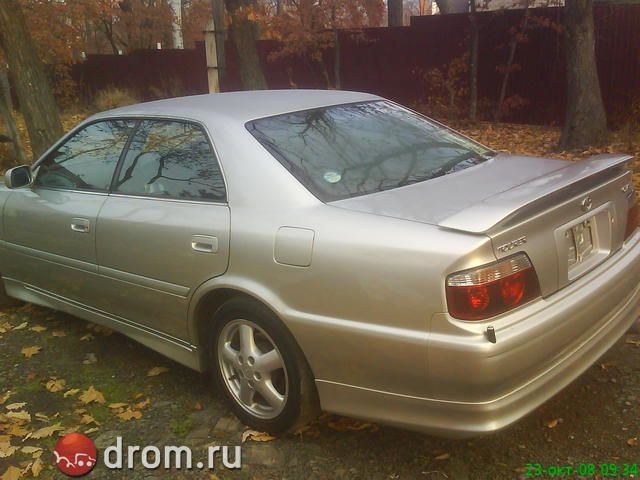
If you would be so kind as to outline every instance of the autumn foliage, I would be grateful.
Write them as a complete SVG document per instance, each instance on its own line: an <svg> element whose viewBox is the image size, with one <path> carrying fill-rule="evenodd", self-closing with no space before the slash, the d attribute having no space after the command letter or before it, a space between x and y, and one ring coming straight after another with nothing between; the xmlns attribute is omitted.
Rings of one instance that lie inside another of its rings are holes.
<svg viewBox="0 0 640 480"><path fill-rule="evenodd" d="M166 0L71 0L63 2L46 0L20 0L30 32L43 62L47 65L52 87L63 106L74 100L73 83L69 74L69 65L81 60L89 53L124 53L139 49L157 48L158 44L163 48L171 48L171 35L173 14ZM183 33L187 47L202 38L204 26L210 15L210 0L183 0Z"/></svg>

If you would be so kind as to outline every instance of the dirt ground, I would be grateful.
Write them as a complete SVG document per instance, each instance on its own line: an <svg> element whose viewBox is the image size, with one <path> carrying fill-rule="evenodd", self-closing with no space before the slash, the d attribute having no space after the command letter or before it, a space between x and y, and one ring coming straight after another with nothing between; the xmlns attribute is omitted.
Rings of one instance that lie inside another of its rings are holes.
<svg viewBox="0 0 640 480"><path fill-rule="evenodd" d="M263 442L241 439L247 428L235 420L212 387L207 377L184 368L124 337L70 316L30 305L0 313L0 401L3 414L0 418L0 444L5 433L13 446L42 448L40 478L62 478L53 467L52 448L59 435L71 431L87 432L100 448L114 444L117 436L123 437L124 445L185 445L193 448L194 459L205 458L207 445L242 445L242 470L231 472L227 470L178 472L137 468L132 471L109 471L100 463L89 477L143 479L161 478L314 479L525 479L527 462L558 466L582 463L640 463L640 356L640 336L629 334L600 361L562 393L513 426L501 432L472 440L446 440L334 416L325 415L303 433ZM0 459L0 474L12 466L23 469L33 464L34 449L27 448ZM28 435L57 424L60 430L36 439ZM10 412L29 412L31 421L5 416ZM24 478L33 476L30 468Z"/></svg>
<svg viewBox="0 0 640 480"><path fill-rule="evenodd" d="M87 432L100 449L113 444L120 435L126 445L184 445L193 447L194 459L205 458L208 445L242 445L242 470L232 472L224 470L180 472L142 469L111 471L99 464L89 478L151 479L155 478L250 479L514 479L527 478L526 464L561 466L583 463L640 464L640 336L630 334L566 390L511 427L499 433L469 441L451 441L328 415L324 416L302 433L268 441L241 440L247 429L232 416L205 375L197 374L122 336L61 313L27 305L17 309L0 312L0 480L10 480L23 471L23 478L62 478L53 466L52 448L60 434L72 431ZM564 158L582 158L597 153L611 151L635 153L640 159L640 145L613 135L610 146L583 152L553 152L559 130L552 128L509 125L481 124L473 126L458 125L465 133L496 149L558 156ZM77 115L64 117L67 128L82 118ZM635 182L640 188L640 164L636 162ZM560 476L555 478L594 478Z"/></svg>

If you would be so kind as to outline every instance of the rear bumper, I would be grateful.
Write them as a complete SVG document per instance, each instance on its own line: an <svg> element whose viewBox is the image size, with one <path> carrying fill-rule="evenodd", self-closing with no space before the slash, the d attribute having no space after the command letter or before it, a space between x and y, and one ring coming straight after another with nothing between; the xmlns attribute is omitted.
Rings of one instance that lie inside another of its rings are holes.
<svg viewBox="0 0 640 480"><path fill-rule="evenodd" d="M503 318L487 323L458 322L445 315L434 317L429 345L429 398L413 397L323 381L317 382L323 408L334 412L449 437L467 437L499 430L516 421L556 394L585 371L622 337L640 316L640 231L636 233L623 248L604 264L549 298L537 301ZM495 345L487 341L483 333L489 324L494 325L498 337Z"/></svg>

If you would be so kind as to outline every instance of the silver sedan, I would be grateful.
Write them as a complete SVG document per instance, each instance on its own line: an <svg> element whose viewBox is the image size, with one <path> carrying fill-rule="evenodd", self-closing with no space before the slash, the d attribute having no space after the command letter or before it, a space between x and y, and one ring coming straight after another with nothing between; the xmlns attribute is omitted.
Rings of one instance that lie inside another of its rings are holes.
<svg viewBox="0 0 640 480"><path fill-rule="evenodd" d="M10 169L0 193L0 244L1 302L17 299L61 310L117 330L193 369L209 372L238 418L254 428L278 434L296 429L323 410L447 436L471 436L504 428L547 400L587 369L629 329L640 314L640 229L628 155L602 155L578 162L497 153L438 123L383 98L362 93L317 91L265 91L188 97L131 106L92 116L64 137L33 165Z"/></svg>

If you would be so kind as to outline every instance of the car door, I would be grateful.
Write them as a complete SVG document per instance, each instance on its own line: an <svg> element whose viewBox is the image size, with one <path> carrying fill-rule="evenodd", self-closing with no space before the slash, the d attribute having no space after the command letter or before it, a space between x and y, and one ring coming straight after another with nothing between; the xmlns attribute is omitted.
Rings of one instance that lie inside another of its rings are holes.
<svg viewBox="0 0 640 480"><path fill-rule="evenodd" d="M3 277L80 302L86 302L90 288L97 278L95 242L97 216L106 199L118 161L135 123L129 120L104 120L91 123L74 132L36 165L34 182L30 187L14 190L10 194L4 206L3 221L5 255L2 270Z"/></svg>
<svg viewBox="0 0 640 480"><path fill-rule="evenodd" d="M97 249L99 272L103 280L102 287L95 297L106 311L160 332L182 339L187 339L187 321L188 300L194 289L208 279L225 273L228 264L230 216L222 173L207 135L201 126L192 123L172 120L143 120L139 125L117 170L110 195L100 212L97 231Z"/></svg>

